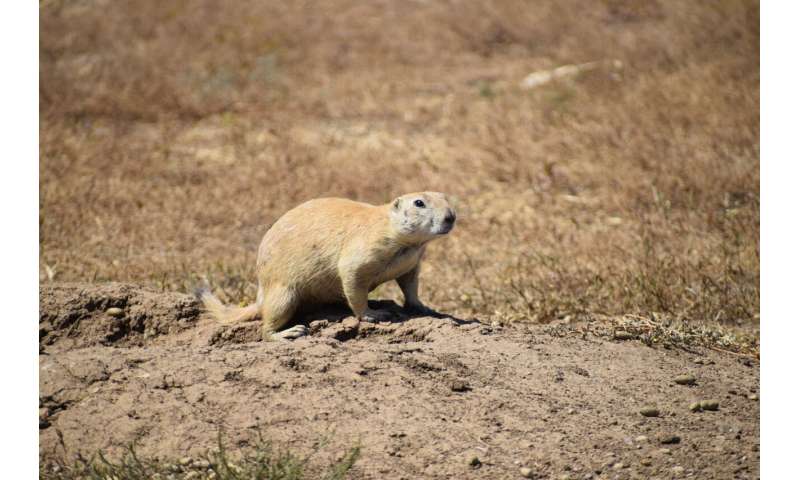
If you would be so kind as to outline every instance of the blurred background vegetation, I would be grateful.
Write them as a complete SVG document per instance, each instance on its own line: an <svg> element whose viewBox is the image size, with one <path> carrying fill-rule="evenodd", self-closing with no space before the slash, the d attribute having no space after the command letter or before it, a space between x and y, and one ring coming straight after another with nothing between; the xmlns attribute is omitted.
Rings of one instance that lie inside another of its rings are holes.
<svg viewBox="0 0 800 480"><path fill-rule="evenodd" d="M439 190L459 199L459 223L448 239L432 244L422 274L421 297L435 308L459 316L494 321L566 322L634 317L757 330L759 306L759 2L730 0L721 2L609 0L495 1L380 1L218 2L201 0L40 1L40 275L42 281L128 281L188 292L205 280L228 301L239 303L255 298L255 252L262 234L284 211L309 198L337 195L379 204L410 191ZM532 86L525 78L547 78L554 68L589 63L593 65ZM378 290L378 297L401 298L394 285Z"/></svg>

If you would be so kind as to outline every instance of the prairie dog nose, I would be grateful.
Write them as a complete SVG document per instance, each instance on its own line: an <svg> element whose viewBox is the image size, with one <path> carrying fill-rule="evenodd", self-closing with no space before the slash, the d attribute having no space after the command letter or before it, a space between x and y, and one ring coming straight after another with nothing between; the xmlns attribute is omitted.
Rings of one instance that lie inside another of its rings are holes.
<svg viewBox="0 0 800 480"><path fill-rule="evenodd" d="M448 210L448 212L444 219L444 223L452 225L455 222L456 218L456 213L452 210Z"/></svg>

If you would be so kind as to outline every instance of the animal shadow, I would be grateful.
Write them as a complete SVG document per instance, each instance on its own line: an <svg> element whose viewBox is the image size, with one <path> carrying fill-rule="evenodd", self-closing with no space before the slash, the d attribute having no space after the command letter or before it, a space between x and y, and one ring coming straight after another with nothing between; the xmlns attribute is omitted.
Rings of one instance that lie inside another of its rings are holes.
<svg viewBox="0 0 800 480"><path fill-rule="evenodd" d="M467 320L430 309L429 311L413 311L407 310L392 300L371 300L367 303L370 309L388 313L387 317L376 323L387 323L394 324L403 323L411 319L429 317L444 319L449 319L460 325L466 324L479 323L476 319ZM314 321L325 320L331 323L340 322L346 318L354 316L352 312L346 305L338 304L330 304L311 309L297 314L293 320L292 324L300 324L308 326Z"/></svg>

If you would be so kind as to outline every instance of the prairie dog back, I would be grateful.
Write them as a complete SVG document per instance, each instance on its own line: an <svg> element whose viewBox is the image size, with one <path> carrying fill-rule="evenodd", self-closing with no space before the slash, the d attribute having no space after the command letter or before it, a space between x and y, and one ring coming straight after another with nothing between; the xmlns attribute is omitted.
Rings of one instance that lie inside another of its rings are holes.
<svg viewBox="0 0 800 480"><path fill-rule="evenodd" d="M308 201L291 210L278 219L264 236L259 246L257 267L260 289L276 283L303 293L301 301L319 303L335 302L344 298L341 286L337 284L338 271L337 267L342 250L349 239L366 234L369 226L380 222L381 212L380 207L340 198L322 198Z"/></svg>

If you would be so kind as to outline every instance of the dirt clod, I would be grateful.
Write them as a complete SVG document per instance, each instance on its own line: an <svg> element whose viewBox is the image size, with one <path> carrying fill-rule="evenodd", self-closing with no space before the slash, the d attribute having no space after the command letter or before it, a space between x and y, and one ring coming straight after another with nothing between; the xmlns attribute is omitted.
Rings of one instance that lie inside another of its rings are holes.
<svg viewBox="0 0 800 480"><path fill-rule="evenodd" d="M649 417L657 417L661 414L658 408L650 406L641 409L639 412L642 416Z"/></svg>
<svg viewBox="0 0 800 480"><path fill-rule="evenodd" d="M344 319L341 323L342 327L349 330L355 329L359 327L359 323L358 319L352 317L350 318Z"/></svg>
<svg viewBox="0 0 800 480"><path fill-rule="evenodd" d="M666 434L659 437L659 439L660 443L665 444L676 444L680 443L681 439L678 435L670 434Z"/></svg>
<svg viewBox="0 0 800 480"><path fill-rule="evenodd" d="M677 376L674 380L675 383L681 385L695 385L696 383L696 378L694 375L688 374Z"/></svg>
<svg viewBox="0 0 800 480"><path fill-rule="evenodd" d="M309 322L309 332L312 334L318 333L320 331L329 326L330 322L326 320L317 320Z"/></svg>
<svg viewBox="0 0 800 480"><path fill-rule="evenodd" d="M469 384L462 380L452 380L449 384L450 389L455 392L466 392L470 390Z"/></svg>

